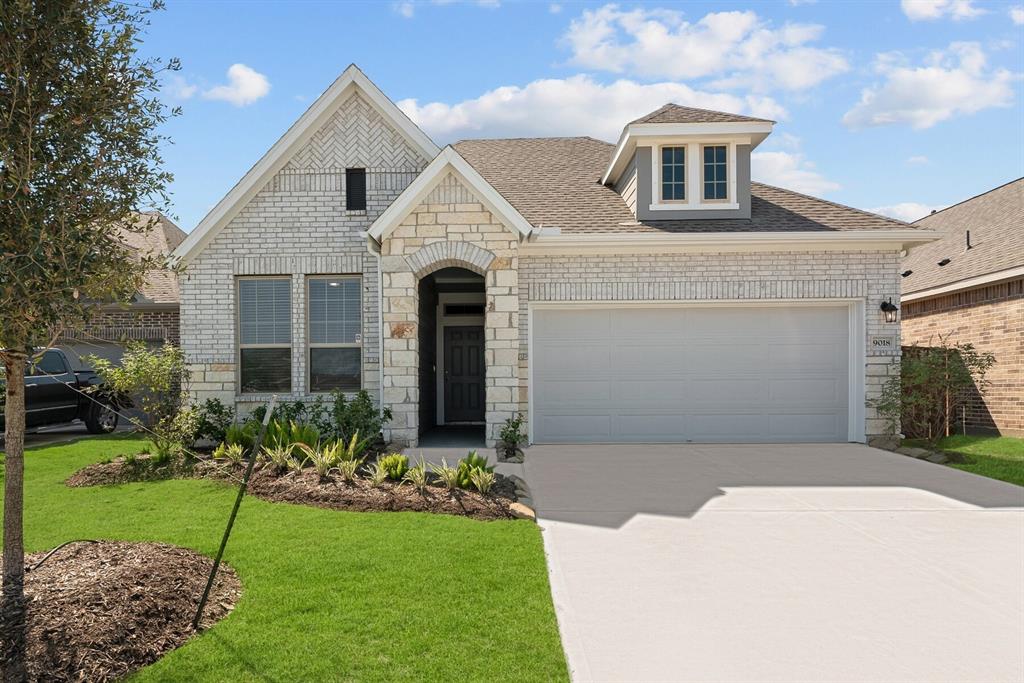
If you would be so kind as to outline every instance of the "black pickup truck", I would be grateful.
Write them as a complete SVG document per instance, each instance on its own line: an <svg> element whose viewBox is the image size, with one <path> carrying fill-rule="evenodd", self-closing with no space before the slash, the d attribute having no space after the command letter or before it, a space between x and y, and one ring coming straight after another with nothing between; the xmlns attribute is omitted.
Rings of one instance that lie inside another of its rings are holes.
<svg viewBox="0 0 1024 683"><path fill-rule="evenodd" d="M26 430L35 430L43 427L67 424L79 420L83 422L90 433L98 434L112 432L118 424L118 415L102 392L95 389L87 390L101 385L101 380L93 370L74 370L65 353L58 349L48 349L29 363L25 375ZM0 431L4 426L4 408L0 403ZM0 372L0 388L5 379Z"/></svg>

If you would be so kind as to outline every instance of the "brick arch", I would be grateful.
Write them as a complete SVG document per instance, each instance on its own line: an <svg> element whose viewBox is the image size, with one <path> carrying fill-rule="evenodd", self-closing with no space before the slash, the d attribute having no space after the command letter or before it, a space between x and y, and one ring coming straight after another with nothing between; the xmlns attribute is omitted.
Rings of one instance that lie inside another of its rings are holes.
<svg viewBox="0 0 1024 683"><path fill-rule="evenodd" d="M446 267L459 267L467 269L484 277L489 267L496 257L492 252L468 242L452 241L440 241L425 246L405 258L407 262L418 279Z"/></svg>

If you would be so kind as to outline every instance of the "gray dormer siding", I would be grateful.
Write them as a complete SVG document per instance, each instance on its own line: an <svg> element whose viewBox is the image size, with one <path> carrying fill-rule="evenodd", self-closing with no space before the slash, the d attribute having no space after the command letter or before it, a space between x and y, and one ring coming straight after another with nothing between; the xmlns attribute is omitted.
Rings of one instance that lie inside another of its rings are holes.
<svg viewBox="0 0 1024 683"><path fill-rule="evenodd" d="M750 167L751 145L736 145L736 189L738 209L706 209L650 210L652 191L652 147L637 147L636 153L627 170L622 176L616 188L628 203L631 201L622 190L628 187L630 174L636 172L635 196L632 200L635 214L638 220L643 221L669 220L750 219L750 186L751 178ZM699 188L687 188L687 192L691 192Z"/></svg>
<svg viewBox="0 0 1024 683"><path fill-rule="evenodd" d="M638 186L636 155L634 154L627 167L620 177L614 188L622 197L632 213L636 215L637 208Z"/></svg>

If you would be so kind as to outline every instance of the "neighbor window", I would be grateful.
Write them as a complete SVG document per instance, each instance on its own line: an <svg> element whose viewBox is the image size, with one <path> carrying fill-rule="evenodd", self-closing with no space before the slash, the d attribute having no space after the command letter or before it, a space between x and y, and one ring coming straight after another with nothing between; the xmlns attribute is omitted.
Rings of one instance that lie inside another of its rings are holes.
<svg viewBox="0 0 1024 683"><path fill-rule="evenodd" d="M727 184L727 147L723 145L703 146L703 200L719 201L728 199Z"/></svg>
<svg viewBox="0 0 1024 683"><path fill-rule="evenodd" d="M357 277L316 277L308 279L309 373L309 387L311 392L324 392L338 390L349 392L361 389L361 280Z"/></svg>
<svg viewBox="0 0 1024 683"><path fill-rule="evenodd" d="M676 147L661 147L662 158L661 169L661 197L663 201L685 201L685 185L686 171L685 164L686 148L681 145Z"/></svg>
<svg viewBox="0 0 1024 683"><path fill-rule="evenodd" d="M238 280L239 387L241 393L276 392L290 392L291 385L291 278L243 278Z"/></svg>
<svg viewBox="0 0 1024 683"><path fill-rule="evenodd" d="M356 210L361 211L366 209L366 170L363 168L347 168L345 172L345 186L346 210Z"/></svg>

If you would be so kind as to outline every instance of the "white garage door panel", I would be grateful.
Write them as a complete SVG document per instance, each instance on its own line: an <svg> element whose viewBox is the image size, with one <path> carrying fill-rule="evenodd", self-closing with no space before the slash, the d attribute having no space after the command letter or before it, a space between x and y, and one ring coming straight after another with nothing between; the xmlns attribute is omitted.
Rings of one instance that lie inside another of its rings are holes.
<svg viewBox="0 0 1024 683"><path fill-rule="evenodd" d="M696 307L537 309L533 311L532 401L534 440L539 443L576 442L674 442L847 441L848 435L849 310L844 306L820 306Z"/></svg>

